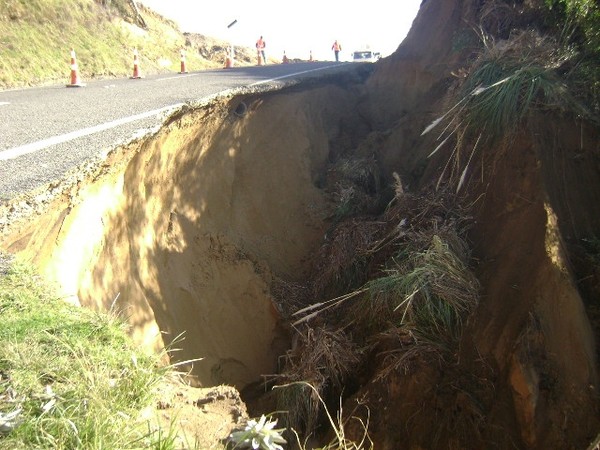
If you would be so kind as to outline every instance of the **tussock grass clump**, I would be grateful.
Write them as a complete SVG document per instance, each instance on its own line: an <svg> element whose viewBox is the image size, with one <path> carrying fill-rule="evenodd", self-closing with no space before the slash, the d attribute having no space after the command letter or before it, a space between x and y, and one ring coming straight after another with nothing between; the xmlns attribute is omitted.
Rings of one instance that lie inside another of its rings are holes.
<svg viewBox="0 0 600 450"><path fill-rule="evenodd" d="M292 314L298 318L295 324L307 322L327 310L327 318L340 323L342 327L357 326L362 330L380 332L389 326L399 326L408 321L412 323L419 317L418 309L411 308L423 300L429 310L443 313L446 304L435 304L441 300L448 304L458 317L466 315L477 302L479 285L469 268L470 251L464 236L469 217L465 207L456 202L456 196L444 189L432 191L419 197L397 190L398 194L380 221L371 221L373 228L367 226L357 235L344 232L345 227L339 226L337 235L349 251L345 252L343 244L320 256L322 260L317 271L322 289L315 293L328 293L327 287L338 282L340 267L351 267L358 258L366 268L362 271L364 282L359 285L349 286L336 297L304 307ZM345 306L348 319L344 322L338 312L329 312L341 305Z"/></svg>
<svg viewBox="0 0 600 450"><path fill-rule="evenodd" d="M295 336L295 345L285 356L285 370L279 377L284 385L277 388L278 409L286 413L283 417L288 427L292 428L298 432L308 435L317 429L321 415L321 397L329 398L340 394L347 378L360 361L360 351L347 334L342 330L334 330L323 328L307 328Z"/></svg>
<svg viewBox="0 0 600 450"><path fill-rule="evenodd" d="M114 315L106 315L74 307L52 296L30 268L13 263L0 277L0 421L2 425L0 448L70 449L75 448L101 449L150 448L163 438L149 431L146 424L140 421L140 411L151 403L154 387L162 380L165 370L159 368L158 356L146 356L132 345L127 335L125 323Z"/></svg>
<svg viewBox="0 0 600 450"><path fill-rule="evenodd" d="M364 283L367 279L369 270L370 251L385 230L384 225L381 221L354 218L342 222L331 231L315 257L313 287L313 298L321 298L331 296L336 296L354 289Z"/></svg>
<svg viewBox="0 0 600 450"><path fill-rule="evenodd" d="M357 316L369 323L384 320L375 327L380 329L387 324L394 326L412 325L423 335L434 336L440 334L447 334L455 340L458 336L463 316L467 315L477 303L478 283L467 267L467 248L459 238L453 235L454 246L450 240L444 240L440 234L429 236L416 236L417 240L427 238L428 242L422 250L411 252L403 250L393 260L393 266L385 270L384 276L369 281L366 286L367 290L364 301L359 301L354 311Z"/></svg>
<svg viewBox="0 0 600 450"><path fill-rule="evenodd" d="M488 145L499 145L500 150L506 148L517 134L523 130L532 111L541 110L584 117L590 120L597 120L591 108L578 100L581 96L573 92L574 83L563 74L572 64L575 52L570 48L561 46L556 39L544 36L535 31L528 30L515 33L506 40L496 40L485 35L481 36L484 46L479 56L465 72L465 78L458 82L458 87L448 100L451 107L423 130L422 136L444 123L443 129L436 139L435 146L427 157L431 157L448 144L453 147L449 158L439 177L438 185L447 179L456 184L457 192L463 187L475 152Z"/></svg>
<svg viewBox="0 0 600 450"><path fill-rule="evenodd" d="M334 215L334 220L339 221L345 218L353 217L378 208L381 194L381 185L380 172L376 160L372 157L356 156L358 157L343 157L338 160L329 171L329 184L333 186L333 195L337 205Z"/></svg>
<svg viewBox="0 0 600 450"><path fill-rule="evenodd" d="M495 140L515 132L520 128L520 124L533 108L553 108L567 110L577 107L557 71L569 58L570 54L558 46L556 42L533 31L523 31L512 36L507 40L496 41L486 36L482 38L485 44L479 56L470 67L465 80L461 83L460 88L450 101L453 105L448 111L425 129L422 134L428 133L441 122L446 121L447 125L437 139L443 142L454 134L460 135L469 130L473 135L482 134L486 140Z"/></svg>
<svg viewBox="0 0 600 450"><path fill-rule="evenodd" d="M341 388L350 375L349 368L360 367L367 371L376 369L369 364L379 360L378 376L383 377L395 372L412 370L417 360L447 364L455 362L465 321L478 303L480 285L470 269L470 251L464 236L469 222L468 208L449 189L430 190L420 196L406 193L399 184L395 189L396 196L387 209L377 220L362 223L364 228L354 227L355 221L341 222L332 233L334 246L319 254L321 260L315 271L321 294L336 292L336 297L315 296L319 301L303 307L291 315L295 326L304 326L298 345L287 356L282 382L292 383L282 391L280 408L303 414L289 419L296 430L309 431L318 424L323 412L317 398L311 395L310 389L293 383L302 380L315 387L317 394L326 396L342 392ZM363 267L359 284L341 286L336 274L348 272L340 268L355 267L357 259ZM357 230L355 236L345 225Z"/></svg>
<svg viewBox="0 0 600 450"><path fill-rule="evenodd" d="M472 67L469 75L460 92L461 97L467 99L465 105L465 123L471 129L494 138L513 132L533 108L543 108L572 109L573 102L565 84L556 70L568 60L569 54L558 47L555 41L534 32L527 31L515 35L506 41L490 42Z"/></svg>
<svg viewBox="0 0 600 450"><path fill-rule="evenodd" d="M467 265L467 247L455 234L451 240L443 240L440 235L434 234L430 239L429 245L421 251L405 254L403 259L398 258L396 267L390 269L387 277L374 280L369 284L369 296L354 311L363 311L367 316L365 320L375 320L386 316L389 326L378 328L386 331L375 337L375 341L388 340L390 336L396 336L401 345L388 352L389 367L395 370L401 368L407 372L410 368L410 364L415 356L427 354L450 364L455 358L462 333L464 321L478 304L479 294L479 284Z"/></svg>

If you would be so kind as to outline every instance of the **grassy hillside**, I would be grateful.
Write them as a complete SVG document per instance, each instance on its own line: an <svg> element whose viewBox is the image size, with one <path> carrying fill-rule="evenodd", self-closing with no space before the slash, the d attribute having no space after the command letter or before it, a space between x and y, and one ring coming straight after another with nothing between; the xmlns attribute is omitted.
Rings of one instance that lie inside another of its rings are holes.
<svg viewBox="0 0 600 450"><path fill-rule="evenodd" d="M130 76L133 69L133 49L138 48L140 69L143 74L163 72L178 72L180 68L180 48L186 48L187 71L222 67L225 59L226 42L199 35L183 34L174 23L139 4L140 20L126 0L0 0L0 89L68 81L70 73L70 51L73 47L77 54L80 76L84 81L93 78ZM237 64L249 64L252 55L249 49L247 55L237 55Z"/></svg>

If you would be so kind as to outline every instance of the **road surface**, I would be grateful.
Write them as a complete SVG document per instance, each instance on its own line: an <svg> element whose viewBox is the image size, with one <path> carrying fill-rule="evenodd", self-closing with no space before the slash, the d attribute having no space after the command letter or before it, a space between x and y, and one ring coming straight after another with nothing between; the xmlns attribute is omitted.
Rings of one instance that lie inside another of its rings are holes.
<svg viewBox="0 0 600 450"><path fill-rule="evenodd" d="M22 193L35 189L61 177L64 173L107 150L132 139L137 134L160 125L166 113L186 103L196 103L227 90L262 84L271 84L314 76L344 66L330 62L306 63L234 68L178 74L149 76L139 80L126 78L87 82L86 87L68 88L64 85L16 90L0 91L0 201L8 200Z"/></svg>

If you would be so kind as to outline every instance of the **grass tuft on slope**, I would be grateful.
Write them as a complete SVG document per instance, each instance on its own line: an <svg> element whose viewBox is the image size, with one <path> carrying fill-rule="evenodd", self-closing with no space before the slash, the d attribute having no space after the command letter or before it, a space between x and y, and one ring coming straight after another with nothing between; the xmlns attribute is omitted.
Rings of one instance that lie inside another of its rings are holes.
<svg viewBox="0 0 600 450"><path fill-rule="evenodd" d="M141 420L140 411L151 404L154 388L164 377L167 369L158 363L160 356L147 356L137 349L128 338L124 322L114 315L106 315L70 305L50 294L30 267L14 263L0 269L0 449L63 449L84 448L89 449L170 448L164 440L165 432L149 431L148 424Z"/></svg>

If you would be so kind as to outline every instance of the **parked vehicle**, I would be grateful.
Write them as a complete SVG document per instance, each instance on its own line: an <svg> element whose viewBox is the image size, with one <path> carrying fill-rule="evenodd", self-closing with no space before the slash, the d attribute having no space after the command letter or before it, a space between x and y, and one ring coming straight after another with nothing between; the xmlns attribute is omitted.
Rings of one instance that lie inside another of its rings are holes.
<svg viewBox="0 0 600 450"><path fill-rule="evenodd" d="M380 52L376 52L369 50L362 50L353 52L353 62L375 62L381 58Z"/></svg>

